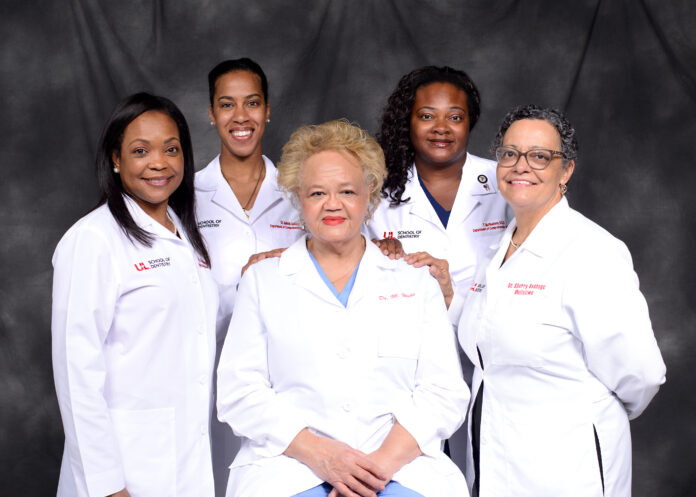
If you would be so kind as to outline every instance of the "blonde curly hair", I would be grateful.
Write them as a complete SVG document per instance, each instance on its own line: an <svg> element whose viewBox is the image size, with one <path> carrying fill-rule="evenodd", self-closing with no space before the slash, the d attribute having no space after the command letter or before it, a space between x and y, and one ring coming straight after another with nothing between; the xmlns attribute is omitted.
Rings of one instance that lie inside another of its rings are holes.
<svg viewBox="0 0 696 497"><path fill-rule="evenodd" d="M363 170L365 182L369 189L369 202L368 213L370 217L381 200L380 191L387 174L383 152L377 141L356 124L351 123L346 119L339 119L317 125L303 126L295 131L283 148L282 155L278 165L278 184L289 196L295 206L299 207L297 194L301 181L302 166L307 159L313 155L322 151L333 150L346 152L356 158Z"/></svg>

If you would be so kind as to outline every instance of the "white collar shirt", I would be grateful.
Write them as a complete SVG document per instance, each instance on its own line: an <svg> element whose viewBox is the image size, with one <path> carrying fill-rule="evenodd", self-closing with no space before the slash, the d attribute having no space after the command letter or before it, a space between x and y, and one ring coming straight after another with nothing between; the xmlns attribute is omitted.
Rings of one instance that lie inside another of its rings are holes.
<svg viewBox="0 0 696 497"><path fill-rule="evenodd" d="M537 497L562 495L570 497L631 496L631 447L628 421L642 413L665 379L665 367L652 330L647 308L626 245L569 207L564 197L540 222L507 261L502 265L516 222L511 223L499 243L493 244L468 293L458 330L460 343L475 367L472 390L474 399L483 382L483 396L480 432L480 497ZM468 457L467 474L469 483L473 483L472 457ZM598 453L593 430L597 433L600 449Z"/></svg>
<svg viewBox="0 0 696 497"><path fill-rule="evenodd" d="M215 321L218 299L216 286L209 269L188 241L178 218L170 208L169 213L182 238L177 237L151 218L130 197L124 197L130 214L137 225L154 237L151 247L131 242L116 222L106 204L99 207L72 226L58 244L53 259L54 266L52 324L54 378L66 439L58 492L59 497L107 495L126 487L132 495L162 495L184 497L214 496L209 433L212 381L215 353Z"/></svg>

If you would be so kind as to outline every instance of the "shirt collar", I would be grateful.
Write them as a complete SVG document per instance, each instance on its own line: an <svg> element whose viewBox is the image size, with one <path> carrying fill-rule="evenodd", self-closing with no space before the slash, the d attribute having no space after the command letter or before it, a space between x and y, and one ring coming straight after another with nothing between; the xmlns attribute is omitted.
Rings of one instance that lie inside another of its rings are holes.
<svg viewBox="0 0 696 497"><path fill-rule="evenodd" d="M177 239L176 235L156 221L142 209L132 197L124 193L123 198L126 206L134 222L142 229L157 236L164 238L170 238ZM167 213L181 236L185 236L181 222L171 206L167 206Z"/></svg>

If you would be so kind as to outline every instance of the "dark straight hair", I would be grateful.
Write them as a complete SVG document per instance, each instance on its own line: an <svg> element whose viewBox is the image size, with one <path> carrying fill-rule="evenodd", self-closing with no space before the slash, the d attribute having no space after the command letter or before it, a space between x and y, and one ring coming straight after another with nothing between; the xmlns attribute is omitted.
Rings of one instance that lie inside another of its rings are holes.
<svg viewBox="0 0 696 497"><path fill-rule="evenodd" d="M265 103L269 103L268 84L266 76L260 65L251 59L245 57L243 58L222 61L218 64L209 72L208 77L209 94L210 104L214 105L215 86L218 79L225 74L234 71L248 71L256 75L260 78L261 82L262 91Z"/></svg>
<svg viewBox="0 0 696 497"><path fill-rule="evenodd" d="M184 161L184 174L181 184L169 198L168 203L180 219L185 233L198 254L210 265L210 259L205 245L198 229L195 214L194 176L195 171L190 133L185 119L182 113L172 101L164 97L142 92L129 96L117 105L105 126L101 136L96 158L97 175L100 192L100 199L97 207L106 203L117 223L132 242L138 242L146 246L152 246L154 237L135 223L127 207L123 196L125 192L119 175L113 171L114 167L112 157L114 153L120 157L123 137L127 126L140 115L149 111L162 112L171 118L177 125Z"/></svg>

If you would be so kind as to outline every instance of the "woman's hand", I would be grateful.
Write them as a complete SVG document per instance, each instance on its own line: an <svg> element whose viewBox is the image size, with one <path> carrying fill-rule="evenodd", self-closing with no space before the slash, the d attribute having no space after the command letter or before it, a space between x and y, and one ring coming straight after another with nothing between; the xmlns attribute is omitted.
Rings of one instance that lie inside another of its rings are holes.
<svg viewBox="0 0 696 497"><path fill-rule="evenodd" d="M300 432L286 449L285 454L298 460L308 466L319 478L333 486L332 494L348 497L375 497L377 492L381 491L389 481L383 470L364 453L351 447L344 443L331 439L315 435L306 428Z"/></svg>
<svg viewBox="0 0 696 497"><path fill-rule="evenodd" d="M425 252L417 252L405 255L404 259L407 263L416 267L429 266L430 273L437 281L443 294L447 308L449 308L454 295L454 291L449 271L449 265L447 260L443 259L438 259Z"/></svg>
<svg viewBox="0 0 696 497"><path fill-rule="evenodd" d="M381 250L383 254L391 259L399 259L405 255L401 242L397 239L393 238L381 239L383 240L372 239L372 242Z"/></svg>
<svg viewBox="0 0 696 497"><path fill-rule="evenodd" d="M105 497L130 497L130 495L126 488L123 489L113 494L111 494Z"/></svg>
<svg viewBox="0 0 696 497"><path fill-rule="evenodd" d="M241 271L242 276L248 268L252 265L266 258L279 257L287 248L278 248L272 250L258 253L253 255L249 257L248 263L242 267Z"/></svg>

